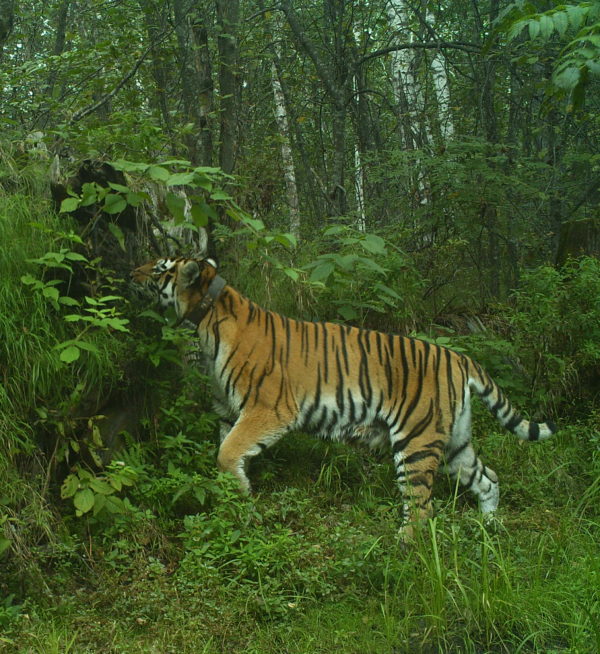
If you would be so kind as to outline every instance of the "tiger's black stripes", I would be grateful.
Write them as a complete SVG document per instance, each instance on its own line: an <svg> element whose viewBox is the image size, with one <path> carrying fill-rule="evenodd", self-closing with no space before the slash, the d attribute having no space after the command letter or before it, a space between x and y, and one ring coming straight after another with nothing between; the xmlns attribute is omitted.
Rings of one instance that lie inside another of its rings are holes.
<svg viewBox="0 0 600 654"><path fill-rule="evenodd" d="M132 277L155 291L162 306L174 306L180 320L197 315L197 334L215 383L216 408L230 430L224 437L218 455L219 466L237 476L243 489L250 487L244 469L244 462L275 442L290 429L306 429L335 440L363 440L372 446L391 445L398 480L410 518L428 515L433 477L443 459L447 470L477 495L483 512L493 511L498 503L498 484L495 472L481 463L470 444L471 430L470 396L476 392L499 422L523 440L543 440L557 430L553 423L533 423L522 418L488 374L469 357L421 340L329 323L302 322L262 309L218 278L219 286L211 285L217 274L213 261L179 258L154 261L135 270ZM220 289L211 293L207 303L208 287ZM207 305L207 311L194 310Z"/></svg>

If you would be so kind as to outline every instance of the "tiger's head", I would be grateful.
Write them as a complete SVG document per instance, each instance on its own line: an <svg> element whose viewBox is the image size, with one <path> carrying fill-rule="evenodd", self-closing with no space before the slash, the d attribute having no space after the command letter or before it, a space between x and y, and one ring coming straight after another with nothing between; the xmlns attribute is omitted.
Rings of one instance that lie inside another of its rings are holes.
<svg viewBox="0 0 600 654"><path fill-rule="evenodd" d="M211 258L200 259L180 258L163 258L151 261L135 269L131 274L132 280L149 290L163 308L174 307L178 317L182 319L186 318L208 293L211 284L217 275L217 263Z"/></svg>

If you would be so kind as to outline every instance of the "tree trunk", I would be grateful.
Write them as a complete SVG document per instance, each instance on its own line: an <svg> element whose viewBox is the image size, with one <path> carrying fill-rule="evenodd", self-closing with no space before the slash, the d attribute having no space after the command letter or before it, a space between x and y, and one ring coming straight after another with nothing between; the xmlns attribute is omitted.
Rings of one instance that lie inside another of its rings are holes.
<svg viewBox="0 0 600 654"><path fill-rule="evenodd" d="M200 165L211 166L213 162L213 142L210 117L212 113L214 103L213 96L214 88L212 76L212 68L208 43L208 35L204 19L205 12L200 2L196 7L196 11L193 20L192 28L194 40L194 60L197 78L198 106L201 151L199 157Z"/></svg>
<svg viewBox="0 0 600 654"><path fill-rule="evenodd" d="M14 22L14 0L0 0L0 60L2 59L4 47L12 30Z"/></svg>
<svg viewBox="0 0 600 654"><path fill-rule="evenodd" d="M365 183L365 178L362 154L368 150L370 145L370 123L367 104L365 74L363 66L357 64L358 57L355 57L355 74L353 80L354 102L353 104L356 118L356 138L354 152L354 183L356 203L357 227L360 231L366 231ZM361 40L358 30L354 27L353 31L355 52Z"/></svg>
<svg viewBox="0 0 600 654"><path fill-rule="evenodd" d="M220 140L219 163L224 172L229 174L233 172L235 163L235 153L237 138L237 117L238 75L237 69L238 49L237 35L239 20L239 0L216 0L217 18L219 33L217 40L219 55L220 133Z"/></svg>
<svg viewBox="0 0 600 654"><path fill-rule="evenodd" d="M325 12L329 30L327 35L333 38L333 43L328 44L334 51L333 62L327 64L319 54L316 47L292 6L291 0L283 0L281 8L285 15L299 47L309 56L328 95L331 104L333 153L330 174L330 187L327 195L333 215L345 215L346 209L345 173L346 110L351 92L348 88L347 54L345 50L345 33L343 29L343 4L333 0L325 0Z"/></svg>
<svg viewBox="0 0 600 654"><path fill-rule="evenodd" d="M164 13L155 12L151 0L140 0L140 5L144 18L146 29L150 43L153 44L151 51L152 73L155 84L155 93L150 102L159 112L165 132L170 135L172 134L172 124L167 100L168 96L168 85L169 77L164 63L164 59L158 42L160 34L166 29Z"/></svg>
<svg viewBox="0 0 600 654"><path fill-rule="evenodd" d="M404 146L408 151L424 146L423 134L426 132L419 123L420 119L419 113L423 107L423 97L415 75L416 63L414 49L403 49L391 53L392 86L403 139ZM409 8L405 0L388 0L386 11L392 28L396 35L395 40L413 42L414 34L409 28Z"/></svg>
<svg viewBox="0 0 600 654"><path fill-rule="evenodd" d="M434 54L431 64L432 79L438 107L438 117L442 141L445 142L453 137L454 129L450 108L450 95L448 77L447 77L444 57L439 49ZM425 20L432 33L435 22L433 12L427 11Z"/></svg>
<svg viewBox="0 0 600 654"><path fill-rule="evenodd" d="M491 144L495 144L499 141L498 123L495 105L496 64L492 57L488 57L485 61L483 67L483 80L481 80L481 100L480 109L486 140ZM487 244L488 269L489 273L488 280L488 288L492 297L497 298L500 294L500 283L501 275L498 230L498 222L497 207L486 203L482 208L481 214L487 230L488 239ZM489 18L489 25L493 24L499 13L499 0L491 0ZM482 35L484 26L479 26ZM489 167L494 167L491 162Z"/></svg>
<svg viewBox="0 0 600 654"><path fill-rule="evenodd" d="M271 68L271 77L274 96L274 108L276 121L278 126L281 143L281 152L288 207L289 207L290 227L290 231L298 240L300 229L300 215L295 170L292 153L290 133L289 125L284 95L281 83L278 75L276 63L273 62Z"/></svg>
<svg viewBox="0 0 600 654"><path fill-rule="evenodd" d="M191 5L189 0L173 0L173 4L175 23L175 29L178 45L182 98L186 123L193 125L194 130L185 134L185 141L189 160L194 164L198 164L200 160L200 136L202 129L199 112L199 104L197 98L196 73L193 60L194 38L190 23L190 13Z"/></svg>
<svg viewBox="0 0 600 654"><path fill-rule="evenodd" d="M70 0L63 0L59 6L57 11L56 28L55 41L52 55L56 57L60 56L64 51L66 39L66 31L67 19L70 6ZM46 90L46 97L49 99L54 99L55 86L57 75L57 70L55 69L49 73Z"/></svg>
<svg viewBox="0 0 600 654"><path fill-rule="evenodd" d="M564 222L560 227L558 249L556 257L556 265L563 266L566 262L568 258L575 258L584 255L592 256L600 258L600 217L593 217L577 220L572 220Z"/></svg>

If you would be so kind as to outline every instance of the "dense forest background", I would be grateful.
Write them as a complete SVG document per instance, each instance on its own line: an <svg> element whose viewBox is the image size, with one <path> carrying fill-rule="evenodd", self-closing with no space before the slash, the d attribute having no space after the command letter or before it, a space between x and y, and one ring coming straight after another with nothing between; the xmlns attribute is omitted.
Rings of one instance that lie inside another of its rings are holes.
<svg viewBox="0 0 600 654"><path fill-rule="evenodd" d="M0 0L0 650L30 652L591 652L600 650L599 492L600 436L598 407L600 347L600 4L475 0L281 0ZM136 298L128 271L153 256L208 253L218 257L223 277L264 306L297 318L339 321L426 338L468 353L484 365L527 415L557 419L562 432L542 447L520 447L478 410L475 421L485 459L501 476L503 497L497 525L483 525L469 499L441 477L436 498L437 516L408 548L396 538L398 496L387 458L292 435L252 468L259 496L242 499L213 468L218 439L210 404L210 383L202 374L192 337Z"/></svg>

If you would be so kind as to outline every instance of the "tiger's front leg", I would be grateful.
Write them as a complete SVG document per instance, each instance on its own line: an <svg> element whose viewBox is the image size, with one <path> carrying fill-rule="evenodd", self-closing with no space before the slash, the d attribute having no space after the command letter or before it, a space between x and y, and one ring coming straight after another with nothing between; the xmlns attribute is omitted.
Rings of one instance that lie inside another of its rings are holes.
<svg viewBox="0 0 600 654"><path fill-rule="evenodd" d="M288 423L273 413L254 410L240 415L233 427L222 441L218 452L217 465L221 471L233 474L240 481L240 487L243 492L250 492L250 484L245 470L248 459L257 455L275 443L284 435L287 430Z"/></svg>

